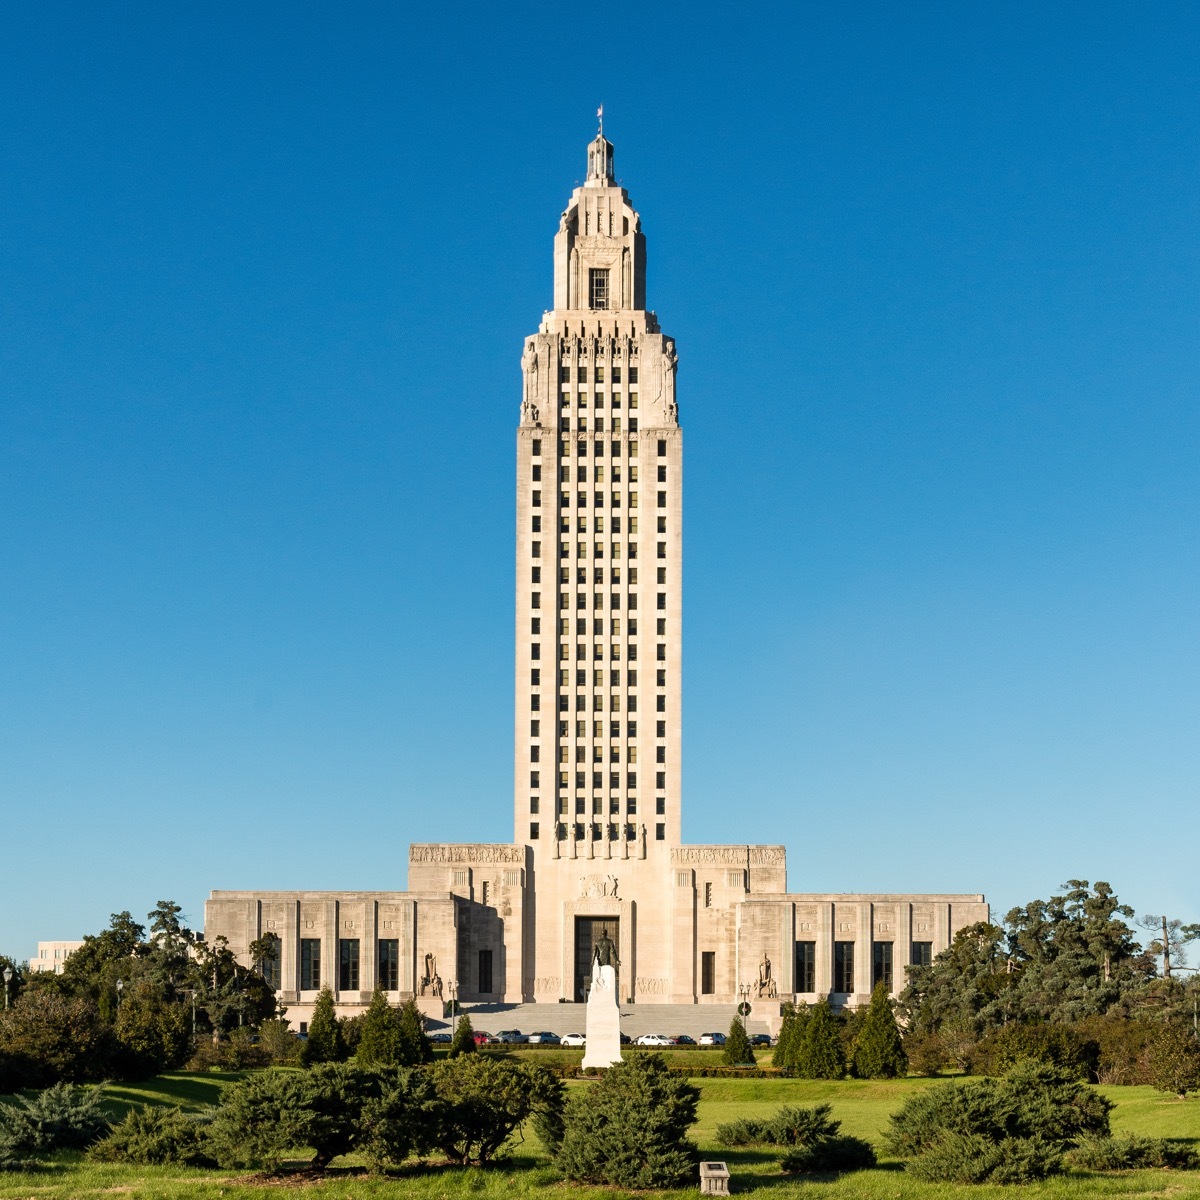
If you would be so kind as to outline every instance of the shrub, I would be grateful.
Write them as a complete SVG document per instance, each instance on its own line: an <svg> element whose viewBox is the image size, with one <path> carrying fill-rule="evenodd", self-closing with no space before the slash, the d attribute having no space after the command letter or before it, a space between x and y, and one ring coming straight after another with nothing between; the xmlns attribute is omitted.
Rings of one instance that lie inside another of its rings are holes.
<svg viewBox="0 0 1200 1200"><path fill-rule="evenodd" d="M143 1164L176 1164L198 1167L215 1167L217 1163L208 1146L207 1129L212 1115L199 1116L184 1114L181 1109L148 1106L133 1109L106 1136L91 1147L87 1155L95 1161Z"/></svg>
<svg viewBox="0 0 1200 1200"><path fill-rule="evenodd" d="M1062 1151L1052 1143L1040 1137L1012 1138L996 1141L982 1134L946 1131L939 1135L921 1155L907 1164L906 1169L914 1176L925 1181L970 1184L989 1182L1002 1184L1031 1182L1060 1171L1062 1166Z"/></svg>
<svg viewBox="0 0 1200 1200"><path fill-rule="evenodd" d="M463 1054L475 1053L478 1049L473 1037L474 1031L468 1016L465 1013L458 1018L449 1049L449 1057L453 1058Z"/></svg>
<svg viewBox="0 0 1200 1200"><path fill-rule="evenodd" d="M755 1064L755 1057L742 1020L735 1017L731 1023L723 1051L723 1061L730 1066Z"/></svg>
<svg viewBox="0 0 1200 1200"><path fill-rule="evenodd" d="M38 1154L63 1149L84 1149L108 1130L110 1124L102 1109L104 1094L101 1088L81 1088L61 1083L48 1088L32 1097L19 1097L13 1104L0 1104L0 1139L16 1150Z"/></svg>
<svg viewBox="0 0 1200 1200"><path fill-rule="evenodd" d="M686 1186L693 1183L699 1152L686 1134L695 1121L699 1091L687 1081L671 1075L661 1054L636 1054L609 1069L595 1085L575 1091L568 1099L564 1115L564 1134L555 1161L562 1173L573 1182L605 1184L634 1189Z"/></svg>
<svg viewBox="0 0 1200 1200"><path fill-rule="evenodd" d="M341 1028L335 1014L333 995L329 987L320 990L309 1024L307 1039L302 1050L302 1062L307 1066L320 1063L341 1061L346 1054Z"/></svg>
<svg viewBox="0 0 1200 1200"><path fill-rule="evenodd" d="M259 1026L257 1032L261 1052L268 1064L278 1066L292 1066L299 1065L303 1043L291 1030L287 1018L276 1018L263 1021Z"/></svg>
<svg viewBox="0 0 1200 1200"><path fill-rule="evenodd" d="M1097 1046L1093 1081L1103 1084L1133 1085L1150 1083L1149 1048L1155 1027L1144 1021L1110 1015L1086 1019L1072 1027L1083 1038Z"/></svg>
<svg viewBox="0 0 1200 1200"><path fill-rule="evenodd" d="M431 1145L436 1126L438 1102L432 1079L427 1071L408 1068L396 1068L380 1074L380 1092L363 1106L360 1125L359 1149L376 1167L401 1164L410 1153L426 1151Z"/></svg>
<svg viewBox="0 0 1200 1200"><path fill-rule="evenodd" d="M1190 1029L1174 1024L1165 1024L1154 1032L1149 1047L1149 1065L1151 1082L1156 1089L1177 1095L1182 1099L1188 1092L1200 1089L1200 1044Z"/></svg>
<svg viewBox="0 0 1200 1200"><path fill-rule="evenodd" d="M830 1119L831 1107L827 1104L810 1107L785 1106L768 1118L746 1118L717 1126L716 1137L721 1146L734 1146L767 1144L780 1145L811 1145L836 1135L841 1123Z"/></svg>
<svg viewBox="0 0 1200 1200"><path fill-rule="evenodd" d="M401 1008L399 1016L400 1046L399 1061L406 1065L416 1065L432 1062L434 1056L431 1044L425 1032L424 1020L414 1000L410 997Z"/></svg>
<svg viewBox="0 0 1200 1200"><path fill-rule="evenodd" d="M433 1070L433 1081L438 1100L432 1142L454 1163L480 1165L493 1159L508 1138L536 1113L540 1114L539 1129L545 1129L553 1144L561 1119L563 1090L561 1082L544 1068L486 1054L463 1056L440 1063Z"/></svg>
<svg viewBox="0 0 1200 1200"><path fill-rule="evenodd" d="M902 1039L910 1070L917 1075L928 1076L935 1076L941 1073L947 1063L947 1052L940 1034L933 1032L910 1033Z"/></svg>
<svg viewBox="0 0 1200 1200"><path fill-rule="evenodd" d="M403 1037L398 1013L390 1004L385 993L377 988L361 1025L361 1035L355 1054L356 1059L361 1063L385 1065L398 1064L401 1060Z"/></svg>
<svg viewBox="0 0 1200 1200"><path fill-rule="evenodd" d="M997 1031L977 1044L972 1065L973 1073L1000 1075L1020 1061L1027 1060L1053 1065L1077 1079L1094 1078L1099 1055L1099 1045L1068 1026L1051 1024L1025 1024L1015 1023Z"/></svg>
<svg viewBox="0 0 1200 1200"><path fill-rule="evenodd" d="M1060 1069L1023 1061L1001 1078L940 1085L909 1097L892 1119L886 1146L895 1153L915 1156L908 1168L921 1179L957 1182L1015 1182L1038 1178L1061 1169L1061 1153L1085 1136L1108 1136L1110 1102Z"/></svg>
<svg viewBox="0 0 1200 1200"><path fill-rule="evenodd" d="M880 983L873 991L870 1004L858 1030L852 1053L853 1073L860 1078L894 1078L907 1075L908 1063L886 984Z"/></svg>
<svg viewBox="0 0 1200 1200"><path fill-rule="evenodd" d="M120 1048L121 1075L126 1078L142 1078L182 1066L190 1057L191 1043L189 1015L181 1004L164 996L162 988L148 978L126 987L116 1014L114 1029Z"/></svg>
<svg viewBox="0 0 1200 1200"><path fill-rule="evenodd" d="M807 1016L807 1007L803 1004L798 1008L790 1003L785 1003L782 1008L782 1019L779 1033L772 1055L771 1064L786 1074L790 1061L790 1056L794 1054L794 1049L797 1036L802 1029L803 1023Z"/></svg>
<svg viewBox="0 0 1200 1200"><path fill-rule="evenodd" d="M802 1078L841 1079L845 1073L845 1059L836 1019L828 1002L823 1000L811 1009L802 1034L799 1038L794 1062L790 1072Z"/></svg>
<svg viewBox="0 0 1200 1200"><path fill-rule="evenodd" d="M111 1031L101 1020L99 1010L90 1000L63 996L45 987L26 989L7 1011L0 1011L0 1050L9 1060L9 1087L40 1088L60 1081L77 1082L102 1079L108 1076L113 1063L115 1046Z"/></svg>
<svg viewBox="0 0 1200 1200"><path fill-rule="evenodd" d="M873 1147L866 1141L852 1136L836 1136L824 1138L812 1144L797 1145L789 1150L781 1159L780 1166L783 1173L840 1173L872 1168L877 1161Z"/></svg>
<svg viewBox="0 0 1200 1200"><path fill-rule="evenodd" d="M1067 1154L1067 1159L1072 1166L1094 1171L1105 1171L1148 1168L1197 1169L1200 1165L1200 1154L1189 1147L1170 1142L1164 1139L1143 1137L1132 1135L1121 1135L1110 1137L1089 1137L1081 1139L1078 1145Z"/></svg>

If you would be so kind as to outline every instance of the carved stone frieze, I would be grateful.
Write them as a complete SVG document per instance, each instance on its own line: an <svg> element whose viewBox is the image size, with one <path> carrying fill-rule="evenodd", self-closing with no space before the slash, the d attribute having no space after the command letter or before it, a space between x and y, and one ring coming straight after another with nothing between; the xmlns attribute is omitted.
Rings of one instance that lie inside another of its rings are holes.
<svg viewBox="0 0 1200 1200"><path fill-rule="evenodd" d="M496 844L410 844L409 863L470 863L481 864L504 863L523 863L525 859L525 848L518 845Z"/></svg>

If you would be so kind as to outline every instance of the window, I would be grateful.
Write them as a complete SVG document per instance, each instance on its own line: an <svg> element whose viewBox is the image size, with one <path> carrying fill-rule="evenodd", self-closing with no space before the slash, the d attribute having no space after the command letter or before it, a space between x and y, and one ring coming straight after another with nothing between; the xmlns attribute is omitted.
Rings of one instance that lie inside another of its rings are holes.
<svg viewBox="0 0 1200 1200"><path fill-rule="evenodd" d="M560 367L560 382L569 383L571 378L571 372L570 367L565 365Z"/></svg>
<svg viewBox="0 0 1200 1200"><path fill-rule="evenodd" d="M540 658L540 643L531 643L531 659L536 660Z"/></svg>
<svg viewBox="0 0 1200 1200"><path fill-rule="evenodd" d="M540 464L534 464L532 467L531 477L533 481L541 481L541 468Z"/></svg>
<svg viewBox="0 0 1200 1200"><path fill-rule="evenodd" d="M281 943L278 937L271 936L270 941L270 948L260 961L260 969L263 980L272 990L278 990L281 985Z"/></svg>
<svg viewBox="0 0 1200 1200"><path fill-rule="evenodd" d="M539 514L532 517L531 531L535 533L541 533L541 518Z"/></svg>
<svg viewBox="0 0 1200 1200"><path fill-rule="evenodd" d="M660 669L656 673L656 684L658 687L662 687L666 686L665 680L666 674L665 670Z"/></svg>
<svg viewBox="0 0 1200 1200"><path fill-rule="evenodd" d="M711 908L713 903L713 884L707 881L704 885L704 907Z"/></svg>
<svg viewBox="0 0 1200 1200"><path fill-rule="evenodd" d="M715 993L715 952L706 951L701 954L701 995L711 995ZM705 886L711 889L711 884Z"/></svg>
<svg viewBox="0 0 1200 1200"><path fill-rule="evenodd" d="M666 508L666 491L659 491L657 494L657 506L660 508Z"/></svg>
<svg viewBox="0 0 1200 1200"><path fill-rule="evenodd" d="M872 948L872 989L880 983L885 984L888 991L892 991L893 979L893 942L874 942Z"/></svg>
<svg viewBox="0 0 1200 1200"><path fill-rule="evenodd" d="M665 815L665 799L659 796L656 800L656 815Z"/></svg>
<svg viewBox="0 0 1200 1200"><path fill-rule="evenodd" d="M636 788L636 778L637 780L636 772L627 772L627 788L632 789Z"/></svg>
<svg viewBox="0 0 1200 1200"><path fill-rule="evenodd" d="M594 379L596 383L605 383L605 367L602 365L597 365L594 370Z"/></svg>
<svg viewBox="0 0 1200 1200"><path fill-rule="evenodd" d="M536 814L540 811L539 798L535 796L530 798L530 814Z"/></svg>
<svg viewBox="0 0 1200 1200"><path fill-rule="evenodd" d="M849 994L854 992L854 954L855 944L851 942L839 942L834 943L834 968L833 991L837 993Z"/></svg>
<svg viewBox="0 0 1200 1200"><path fill-rule="evenodd" d="M633 384L638 383L638 366L630 366L629 371L629 383Z"/></svg>
<svg viewBox="0 0 1200 1200"><path fill-rule="evenodd" d="M539 840L539 822L531 822L529 828L530 832L529 835L531 840Z"/></svg>
<svg viewBox="0 0 1200 1200"><path fill-rule="evenodd" d="M585 383L587 379L587 372L585 367L579 366L576 373L576 381L580 383Z"/></svg>
<svg viewBox="0 0 1200 1200"><path fill-rule="evenodd" d="M663 458L666 454L666 441L662 439L657 441L657 455Z"/></svg>
<svg viewBox="0 0 1200 1200"><path fill-rule="evenodd" d="M589 307L593 309L609 309L609 268L589 268Z"/></svg>
<svg viewBox="0 0 1200 1200"><path fill-rule="evenodd" d="M540 617L531 617L531 633L534 635L540 635Z"/></svg>
<svg viewBox="0 0 1200 1200"><path fill-rule="evenodd" d="M659 763L665 763L665 746L658 746L656 749L656 761Z"/></svg>
<svg viewBox="0 0 1200 1200"><path fill-rule="evenodd" d="M541 455L541 439L532 439L531 448L532 455L536 457Z"/></svg>
<svg viewBox="0 0 1200 1200"><path fill-rule="evenodd" d="M379 941L378 946L379 953L378 960L378 987L385 991L399 991L399 941L395 939L384 939Z"/></svg>
<svg viewBox="0 0 1200 1200"><path fill-rule="evenodd" d="M319 990L321 986L321 944L319 939L301 939L300 947L301 975L301 990Z"/></svg>
<svg viewBox="0 0 1200 1200"><path fill-rule="evenodd" d="M660 559L666 559L666 542L657 542L657 557ZM536 572L538 568L534 568Z"/></svg>
<svg viewBox="0 0 1200 1200"><path fill-rule="evenodd" d="M540 786L539 771L531 771L530 776L530 788L537 788Z"/></svg>
<svg viewBox="0 0 1200 1200"><path fill-rule="evenodd" d="M932 961L932 942L913 942L911 948L911 965L916 966L930 966Z"/></svg>
<svg viewBox="0 0 1200 1200"><path fill-rule="evenodd" d="M657 531L661 533L666 533L666 518L660 515L657 519Z"/></svg>
<svg viewBox="0 0 1200 1200"><path fill-rule="evenodd" d="M531 668L531 686L540 686L540 668Z"/></svg>
<svg viewBox="0 0 1200 1200"><path fill-rule="evenodd" d="M661 712L665 712L665 695L660 695L656 697L656 711Z"/></svg>
<svg viewBox="0 0 1200 1200"><path fill-rule="evenodd" d="M478 951L478 974L477 991L481 994L489 994L493 991L492 950L488 949Z"/></svg>
<svg viewBox="0 0 1200 1200"><path fill-rule="evenodd" d="M665 661L666 655L666 647L664 643L659 643L656 647L656 657L658 661Z"/></svg>
<svg viewBox="0 0 1200 1200"><path fill-rule="evenodd" d="M796 943L795 964L795 993L816 993L816 943L812 941L801 941Z"/></svg>
<svg viewBox="0 0 1200 1200"><path fill-rule="evenodd" d="M536 762L539 761L540 753L540 748L537 744L530 747L530 761Z"/></svg>
<svg viewBox="0 0 1200 1200"><path fill-rule="evenodd" d="M656 721L656 737L665 737L665 721Z"/></svg>
<svg viewBox="0 0 1200 1200"><path fill-rule="evenodd" d="M536 490L532 492L531 507L540 507L541 503L541 492Z"/></svg>
<svg viewBox="0 0 1200 1200"><path fill-rule="evenodd" d="M658 823L655 827L656 831L655 836L656 841L661 841L665 840L665 823Z"/></svg>
<svg viewBox="0 0 1200 1200"><path fill-rule="evenodd" d="M632 687L637 687L637 673L636 669L629 669L627 672L627 686Z"/></svg>
<svg viewBox="0 0 1200 1200"><path fill-rule="evenodd" d="M657 469L657 481L665 483L667 479L667 469L665 465L659 465Z"/></svg>
<svg viewBox="0 0 1200 1200"><path fill-rule="evenodd" d="M627 736L630 738L637 738L637 725L636 721L629 721L627 724Z"/></svg>
<svg viewBox="0 0 1200 1200"><path fill-rule="evenodd" d="M665 772L656 772L656 788L661 789L665 788Z"/></svg>
<svg viewBox="0 0 1200 1200"><path fill-rule="evenodd" d="M660 591L657 595L657 602L656 607L660 610L666 610L666 594Z"/></svg>
<svg viewBox="0 0 1200 1200"><path fill-rule="evenodd" d="M666 625L665 618L658 618L656 624L656 631L659 636L665 636L665 627Z"/></svg>
<svg viewBox="0 0 1200 1200"><path fill-rule="evenodd" d="M338 983L339 989L353 991L359 989L359 951L360 943L358 939L339 939L339 968Z"/></svg>

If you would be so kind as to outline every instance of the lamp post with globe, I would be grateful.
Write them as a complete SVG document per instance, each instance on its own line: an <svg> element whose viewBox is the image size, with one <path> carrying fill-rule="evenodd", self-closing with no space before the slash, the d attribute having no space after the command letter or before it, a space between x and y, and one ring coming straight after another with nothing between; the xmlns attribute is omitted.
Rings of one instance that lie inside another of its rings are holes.
<svg viewBox="0 0 1200 1200"><path fill-rule="evenodd" d="M2 973L4 985L4 1006L7 1011L10 1002L9 993L10 984L13 978L13 972L10 966L6 965Z"/></svg>

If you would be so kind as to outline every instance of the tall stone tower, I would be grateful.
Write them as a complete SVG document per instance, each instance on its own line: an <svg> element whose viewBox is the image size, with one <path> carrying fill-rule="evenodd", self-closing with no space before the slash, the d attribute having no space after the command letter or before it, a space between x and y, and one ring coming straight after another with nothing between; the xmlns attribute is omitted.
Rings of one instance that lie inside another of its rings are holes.
<svg viewBox="0 0 1200 1200"><path fill-rule="evenodd" d="M681 836L681 549L682 435L677 417L675 347L646 306L646 241L628 194L614 179L612 144L600 132L588 148L586 180L573 191L554 240L553 306L524 346L522 413L518 430L515 785L515 841L531 847L540 896L555 863L578 876L578 859L656 863L660 868Z"/></svg>

